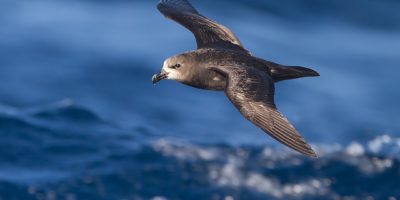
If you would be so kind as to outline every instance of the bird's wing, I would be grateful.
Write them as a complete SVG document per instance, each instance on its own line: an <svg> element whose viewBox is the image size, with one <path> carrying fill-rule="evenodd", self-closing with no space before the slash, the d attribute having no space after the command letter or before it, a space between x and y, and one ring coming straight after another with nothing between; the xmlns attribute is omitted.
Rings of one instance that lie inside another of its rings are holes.
<svg viewBox="0 0 400 200"><path fill-rule="evenodd" d="M241 113L243 116L265 132L280 142L299 152L312 157L316 157L315 153L293 126L277 109L274 102L274 87L273 80L265 73L253 67L237 65L239 66L226 66L212 67L209 69L216 71L227 78L228 82L225 92L230 100Z"/></svg>
<svg viewBox="0 0 400 200"><path fill-rule="evenodd" d="M187 0L161 0L157 7L161 13L163 13L166 17L171 19L177 22L185 27L191 31L194 35L196 39L198 49L203 48L226 48L234 50L243 51L248 53L248 51L244 48L239 40L232 31L224 26L217 23L200 14Z"/></svg>

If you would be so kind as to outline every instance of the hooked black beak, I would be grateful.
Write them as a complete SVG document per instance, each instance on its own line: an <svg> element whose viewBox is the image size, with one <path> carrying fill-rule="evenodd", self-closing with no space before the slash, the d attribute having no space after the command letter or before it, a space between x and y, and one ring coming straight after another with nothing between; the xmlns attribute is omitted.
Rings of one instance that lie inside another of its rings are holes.
<svg viewBox="0 0 400 200"><path fill-rule="evenodd" d="M167 78L168 77L168 73L164 71L162 71L158 74L153 75L152 80L152 82L154 85L160 81Z"/></svg>

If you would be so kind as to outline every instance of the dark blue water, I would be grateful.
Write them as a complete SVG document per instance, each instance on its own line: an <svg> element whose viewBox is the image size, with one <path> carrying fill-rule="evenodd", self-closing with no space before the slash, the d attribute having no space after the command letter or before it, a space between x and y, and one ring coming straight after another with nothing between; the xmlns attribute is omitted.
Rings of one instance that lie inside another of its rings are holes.
<svg viewBox="0 0 400 200"><path fill-rule="evenodd" d="M190 32L161 16L155 8L157 1L38 0L34 1L1 0L0 8L0 200L56 200L112 200L149 199L153 200L196 199L234 200L241 199L360 199L393 200L400 199L400 106L399 78L400 72L400 2L395 0L347 1L288 0L280 1L244 0L230 1L192 0L202 13L230 27L254 55L284 64L310 67L321 73L321 77L282 82L277 85L277 104L320 155L320 159L309 159L296 153L273 140L242 118L222 93L197 90L174 82L166 81L154 87L150 81L152 74L158 72L165 58L195 48L195 42Z"/></svg>

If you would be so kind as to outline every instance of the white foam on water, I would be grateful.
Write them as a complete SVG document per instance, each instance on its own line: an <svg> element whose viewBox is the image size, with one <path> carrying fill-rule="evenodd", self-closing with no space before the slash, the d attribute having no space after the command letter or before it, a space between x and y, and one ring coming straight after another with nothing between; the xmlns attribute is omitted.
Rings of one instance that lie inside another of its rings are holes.
<svg viewBox="0 0 400 200"><path fill-rule="evenodd" d="M152 147L157 151L160 152L166 156L170 156L183 160L192 159L211 160L215 159L217 155L216 154L215 150L211 148L201 148L198 146L192 144L179 142L173 142L169 140L163 139L159 139L152 143Z"/></svg>
<svg viewBox="0 0 400 200"><path fill-rule="evenodd" d="M388 135L381 135L383 136L379 136L369 142L368 141L368 146L369 150L375 153L377 153L381 151L383 145L388 144L392 142L392 138Z"/></svg>
<svg viewBox="0 0 400 200"><path fill-rule="evenodd" d="M210 183L214 184L219 187L237 188L246 188L278 199L299 198L310 196L340 196L331 187L333 181L328 178L310 177L307 179L296 182L283 182L272 174L270 176L260 172L260 167L263 169L275 169L284 166L300 166L308 161L303 156L286 148L277 148L265 147L258 151L254 151L241 147L223 148L219 148L215 146L203 146L175 140L176 139L159 139L152 143L153 148L164 155L191 162L202 161L211 162L208 166L208 176ZM388 148L392 151L398 151L399 147L399 140L386 135L381 135L366 143L362 143L355 141L343 146L339 144L321 144L313 145L319 154L321 158L314 160L322 165L325 158L338 160L354 166L361 172L367 175L370 175L384 172L392 167L396 158L371 156L376 153L382 153L381 151ZM256 162L259 167L251 165ZM230 199L228 195L226 198Z"/></svg>
<svg viewBox="0 0 400 200"><path fill-rule="evenodd" d="M169 200L167 198L160 196L156 196L151 199L152 200Z"/></svg>
<svg viewBox="0 0 400 200"><path fill-rule="evenodd" d="M364 147L359 143L355 142L351 143L346 149L346 153L352 156L360 156L364 155L365 151Z"/></svg>

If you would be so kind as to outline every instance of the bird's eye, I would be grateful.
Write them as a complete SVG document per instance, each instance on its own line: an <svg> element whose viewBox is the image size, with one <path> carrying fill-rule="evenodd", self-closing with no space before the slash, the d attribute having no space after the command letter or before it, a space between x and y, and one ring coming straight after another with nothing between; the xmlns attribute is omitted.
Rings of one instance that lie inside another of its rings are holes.
<svg viewBox="0 0 400 200"><path fill-rule="evenodd" d="M175 69L180 68L182 66L180 64L176 64L171 66L170 67L170 68Z"/></svg>

